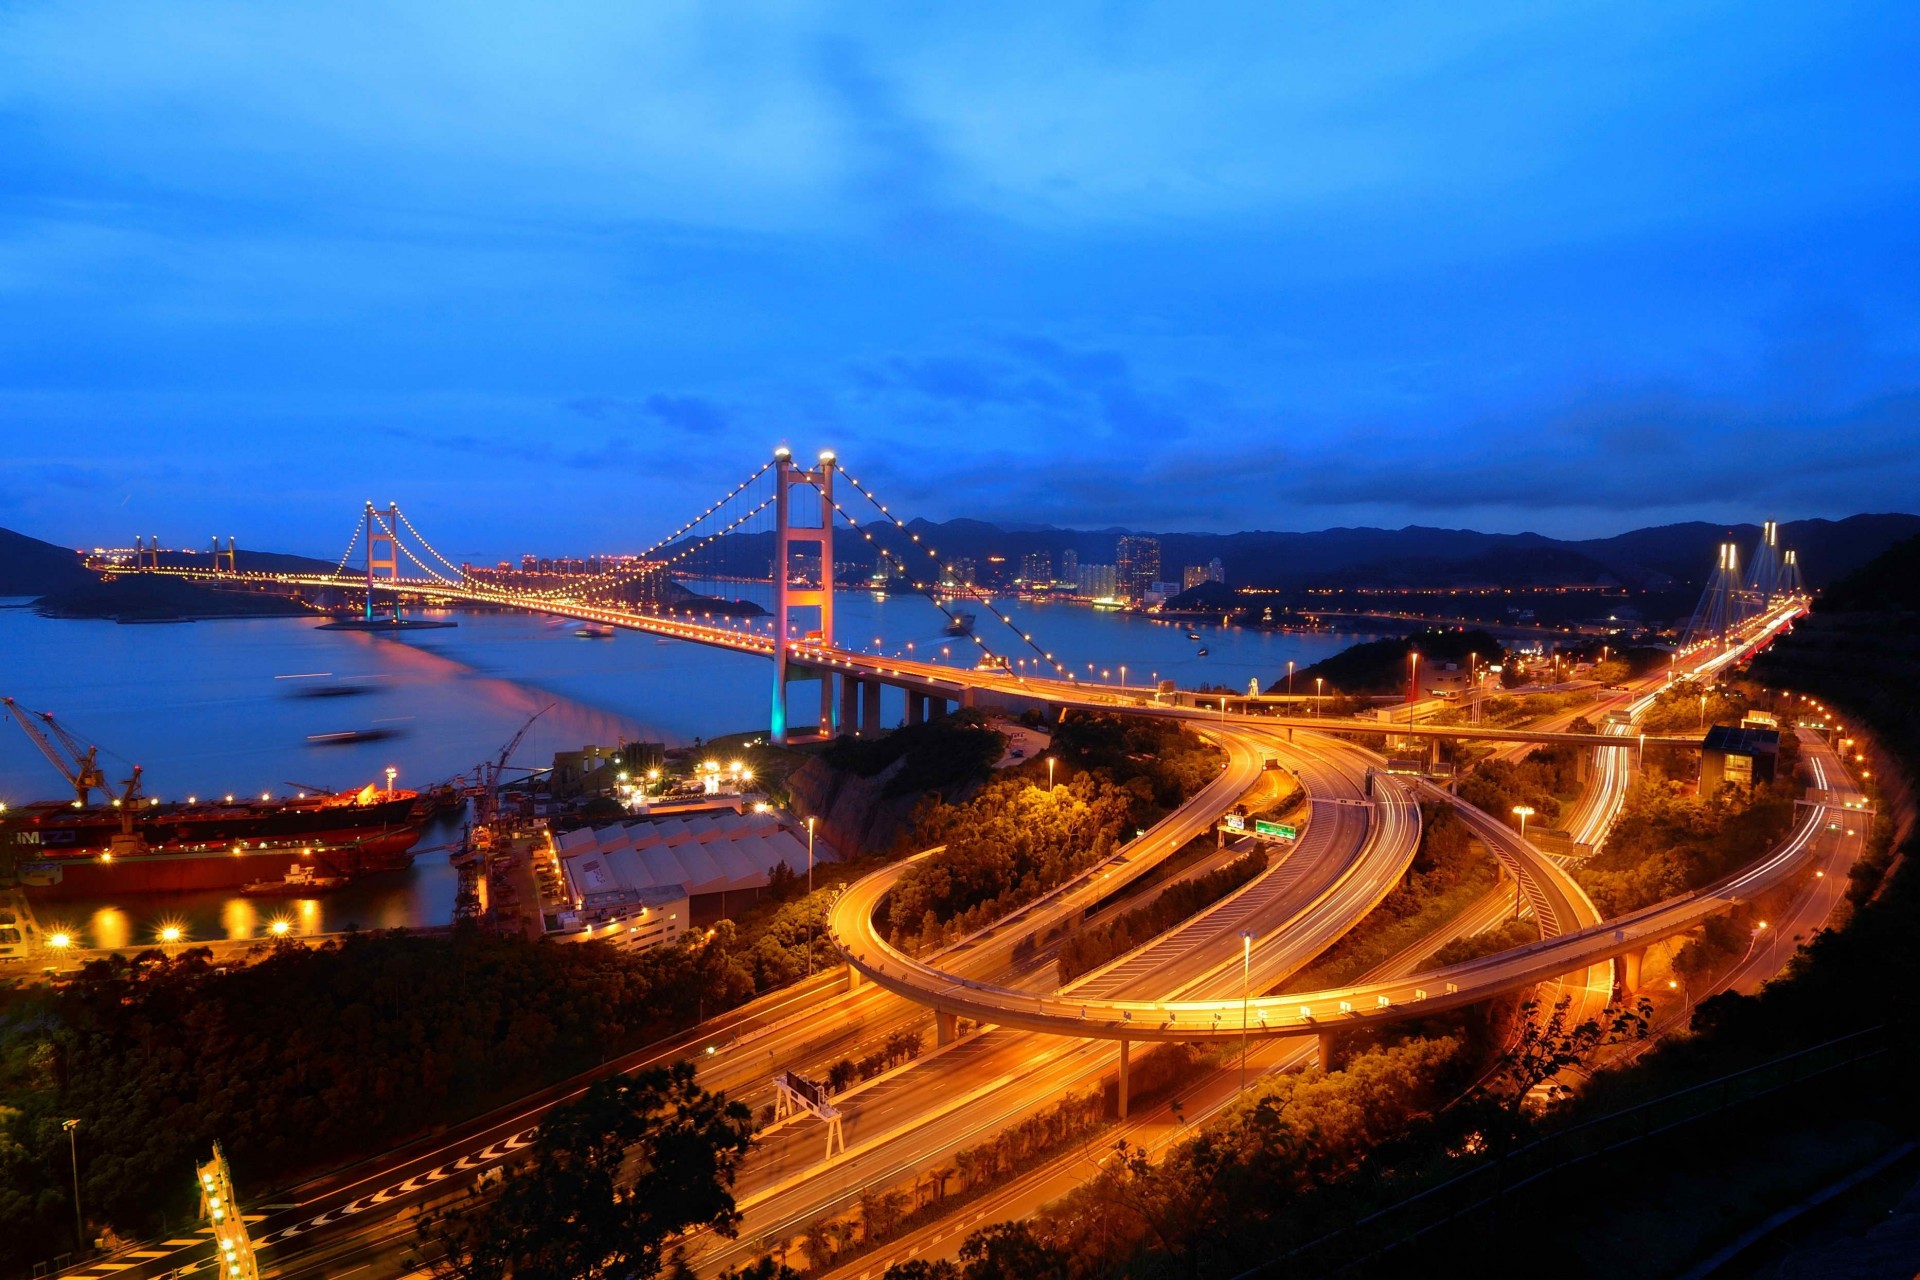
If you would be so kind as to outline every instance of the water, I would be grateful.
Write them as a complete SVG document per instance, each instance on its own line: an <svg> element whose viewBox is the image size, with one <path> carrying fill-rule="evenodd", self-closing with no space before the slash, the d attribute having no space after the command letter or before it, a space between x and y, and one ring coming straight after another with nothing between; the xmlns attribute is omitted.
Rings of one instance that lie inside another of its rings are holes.
<svg viewBox="0 0 1920 1280"><path fill-rule="evenodd" d="M104 772L116 782L135 761L143 765L146 793L164 798L361 787L395 766L402 786L442 781L493 757L535 711L547 706L514 757L525 766L545 766L555 750L641 739L677 744L766 726L769 667L765 659L629 633L600 641L577 638L571 625L519 614L447 613L458 628L398 635L326 631L304 618L241 619L155 626L40 618L27 608L0 608L0 691L35 710L49 710L82 741L99 745ZM335 893L297 903L250 900L223 891L44 904L43 924L67 926L99 946L150 942L164 924L178 924L193 939L258 937L277 916L302 933L446 923L451 915L456 878L442 851L420 856L411 871L366 879ZM1082 679L1148 683L1158 678L1245 688L1250 678L1266 683L1353 643L1351 635L1271 633L1175 624L1069 604L996 603ZM972 667L982 652L972 639L944 635L945 616L918 595L843 593L835 603L841 644ZM0 723L0 799L11 803L62 795L62 781L15 725ZM1028 671L1048 666L984 607L972 604L978 638ZM308 735L367 729L392 731L384 741L316 746ZM307 698L296 691L319 684L364 688L352 697ZM767 588L715 584L714 593L765 599ZM903 696L889 689L882 713L890 720L904 716ZM452 840L458 828L444 827L422 837L428 847Z"/></svg>

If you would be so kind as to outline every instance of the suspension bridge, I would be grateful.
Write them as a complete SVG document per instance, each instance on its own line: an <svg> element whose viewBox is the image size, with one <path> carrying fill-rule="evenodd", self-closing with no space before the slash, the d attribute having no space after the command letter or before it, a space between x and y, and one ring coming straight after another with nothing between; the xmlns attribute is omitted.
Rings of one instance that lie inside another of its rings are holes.
<svg viewBox="0 0 1920 1280"><path fill-rule="evenodd" d="M398 504L365 504L335 565L326 571L244 568L231 538L208 559L170 560L142 538L131 553L98 554L89 564L106 574L150 573L265 588L332 588L364 593L358 626L401 629L401 600L496 606L652 634L772 659L769 735L775 743L880 732L882 688L902 690L907 724L919 723L955 707L989 705L1006 709L1125 708L1223 721L1247 717L1275 727L1593 745L1600 734L1275 714L1247 700L1158 689L1083 681L827 450L807 467L784 448L714 502L640 553L615 558L598 572L543 575L532 585L510 573L454 562L425 537ZM837 643L834 622L837 540L851 537L872 549L875 581L921 594L949 620L951 633L977 648L972 665L880 653ZM1750 577L1741 579L1731 543L1721 547L1720 563L1686 631L1685 654L1716 647L1729 662L1762 645L1806 609L1807 595L1794 551L1778 551L1776 524L1767 522ZM678 584L682 580L766 583L772 600L765 616L728 616L725 602L702 599ZM961 620L976 608L991 616L990 638ZM1661 736L1645 742L1697 746L1696 737ZM817 686L816 713L793 686Z"/></svg>

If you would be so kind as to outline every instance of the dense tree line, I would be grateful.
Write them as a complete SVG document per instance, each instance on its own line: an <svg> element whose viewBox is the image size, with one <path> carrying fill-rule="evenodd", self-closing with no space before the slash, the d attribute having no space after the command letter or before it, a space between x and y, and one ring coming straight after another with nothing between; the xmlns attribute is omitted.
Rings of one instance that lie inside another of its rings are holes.
<svg viewBox="0 0 1920 1280"><path fill-rule="evenodd" d="M433 1272L446 1280L637 1280L686 1270L673 1247L683 1232L702 1227L732 1237L740 1218L730 1189L750 1144L753 1125L747 1108L699 1087L692 1063L685 1062L597 1082L577 1101L555 1108L542 1122L527 1161L511 1170L499 1190L475 1189L469 1201L420 1224L420 1235L442 1250Z"/></svg>
<svg viewBox="0 0 1920 1280"><path fill-rule="evenodd" d="M82 1201L93 1225L141 1235L191 1209L195 1195L185 1172L219 1140L233 1163L237 1183L251 1197L436 1125L460 1120L684 1026L751 995L754 981L724 924L713 939L634 955L603 944L543 945L464 934L451 940L370 934L311 949L283 944L257 964L224 972L201 950L94 961L64 989L13 993L4 1011L4 1106L0 1111L0 1263L11 1265L52 1255L71 1245L73 1213L65 1118L79 1118Z"/></svg>
<svg viewBox="0 0 1920 1280"><path fill-rule="evenodd" d="M928 945L962 934L1043 893L1104 858L1136 830L1150 825L1218 774L1220 752L1174 725L1147 718L1075 712L1054 729L1055 786L1047 788L1048 765L1041 759L1003 773L962 804L930 796L921 803L904 848L945 847L907 870L888 897L884 923L898 944Z"/></svg>
<svg viewBox="0 0 1920 1280"><path fill-rule="evenodd" d="M1471 772L1460 778L1457 789L1461 799L1505 821L1515 805L1525 805L1536 810L1535 825L1544 827L1556 822L1563 802L1579 792L1577 750L1570 746L1536 748L1519 762L1491 758L1481 761Z"/></svg>
<svg viewBox="0 0 1920 1280"><path fill-rule="evenodd" d="M1480 666L1503 665L1506 655L1500 643L1484 631L1431 630L1409 635L1359 643L1294 673L1293 682L1295 692L1313 693L1315 678L1324 679L1327 690L1348 693L1399 693L1409 688L1410 654L1418 651L1422 669L1451 663L1463 668L1476 659ZM1268 693L1286 693L1288 683L1283 676L1266 689Z"/></svg>
<svg viewBox="0 0 1920 1280"><path fill-rule="evenodd" d="M1135 796L1098 773L1081 773L1049 790L1020 777L996 779L965 805L930 805L916 821L913 842L925 846L944 845L943 851L913 865L899 878L887 901L885 922L897 943L933 944L944 938L960 935L1037 896L1111 854L1129 829Z"/></svg>
<svg viewBox="0 0 1920 1280"><path fill-rule="evenodd" d="M1266 851L1258 848L1217 869L1166 887L1150 902L1092 928L1077 930L1063 939L1055 961L1059 982L1064 984L1141 945L1223 898L1265 871L1269 861Z"/></svg>
<svg viewBox="0 0 1920 1280"><path fill-rule="evenodd" d="M1699 796L1693 783L1674 779L1649 766L1631 784L1626 801L1602 851L1581 865L1574 874L1605 916L1618 915L1701 886L1749 863L1784 836L1791 825L1800 785L1786 768L1773 784L1747 788L1729 784L1710 796Z"/></svg>

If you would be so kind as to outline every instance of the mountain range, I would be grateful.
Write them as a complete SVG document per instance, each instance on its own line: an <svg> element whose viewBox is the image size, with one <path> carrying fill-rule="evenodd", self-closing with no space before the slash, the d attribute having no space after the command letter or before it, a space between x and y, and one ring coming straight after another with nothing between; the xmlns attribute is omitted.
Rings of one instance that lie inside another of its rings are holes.
<svg viewBox="0 0 1920 1280"><path fill-rule="evenodd" d="M1744 564L1760 537L1760 526L1692 522L1644 528L1601 539L1563 540L1530 533L1504 534L1413 526L1400 529L1338 528L1312 532L1158 533L1163 580L1179 582L1183 567L1221 559L1229 584L1287 592L1326 588L1419 589L1484 586L1616 585L1639 592L1696 589L1712 574L1720 542L1733 540ZM1011 580L1026 554L1047 554L1057 574L1063 551L1074 551L1082 565L1114 563L1117 539L1133 531L1120 527L1091 531L1028 526L1013 528L962 518L945 522L913 521L902 528L878 522L838 535L835 559L842 565L872 569L881 545L911 563L926 563L928 548L937 548L940 560L973 559L983 574L997 556ZM1805 579L1816 587L1848 575L1895 544L1920 533L1920 514L1860 514L1837 520L1802 520L1781 524L1780 546L1797 550ZM0 528L0 595L36 595L80 584L92 578L74 551ZM771 532L733 534L681 563L688 570L764 572L773 552ZM334 564L305 557L242 549L238 554L241 568L331 570ZM691 540L667 549L668 554L691 547Z"/></svg>

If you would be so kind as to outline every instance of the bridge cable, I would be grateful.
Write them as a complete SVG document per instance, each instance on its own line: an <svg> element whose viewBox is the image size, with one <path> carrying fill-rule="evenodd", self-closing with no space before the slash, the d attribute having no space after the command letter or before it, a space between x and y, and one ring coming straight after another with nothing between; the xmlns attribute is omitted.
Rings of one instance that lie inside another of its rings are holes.
<svg viewBox="0 0 1920 1280"><path fill-rule="evenodd" d="M861 533L864 539L873 545L877 555L891 560L899 567L901 577L922 594L954 624L959 625L959 616L939 600L936 591L924 584L913 580L911 570L899 556L874 538L870 531L862 528L838 501L829 499L834 510L846 519L853 531ZM997 659L1004 664L1006 659L991 648L976 634L969 630L963 633L990 658Z"/></svg>
<svg viewBox="0 0 1920 1280"><path fill-rule="evenodd" d="M1006 614L997 608L986 594L976 587L971 590L970 597L982 605L1019 637L1037 654L1051 665L1064 679L1077 682L1076 676L1032 639L1031 633L1025 631ZM937 550L923 543L919 534L911 532L897 516L850 473L842 469L840 474L899 530L907 534L913 543L920 544L930 558L946 572L952 572L952 565L944 563Z"/></svg>
<svg viewBox="0 0 1920 1280"><path fill-rule="evenodd" d="M697 516L636 555L634 559L643 560L686 534L742 493L771 469L775 463L768 461L723 497L701 512ZM655 566L645 565L637 569L630 567L606 571L596 577L609 579L606 583L596 586L581 584L574 588L561 588L529 593L537 597L551 597L570 593L578 589L597 590L624 582L648 571Z"/></svg>
<svg viewBox="0 0 1920 1280"><path fill-rule="evenodd" d="M402 523L419 541L427 551L465 582L470 576L466 570L455 564L439 551L422 535L405 514L404 509L399 508L396 503L395 508Z"/></svg>

